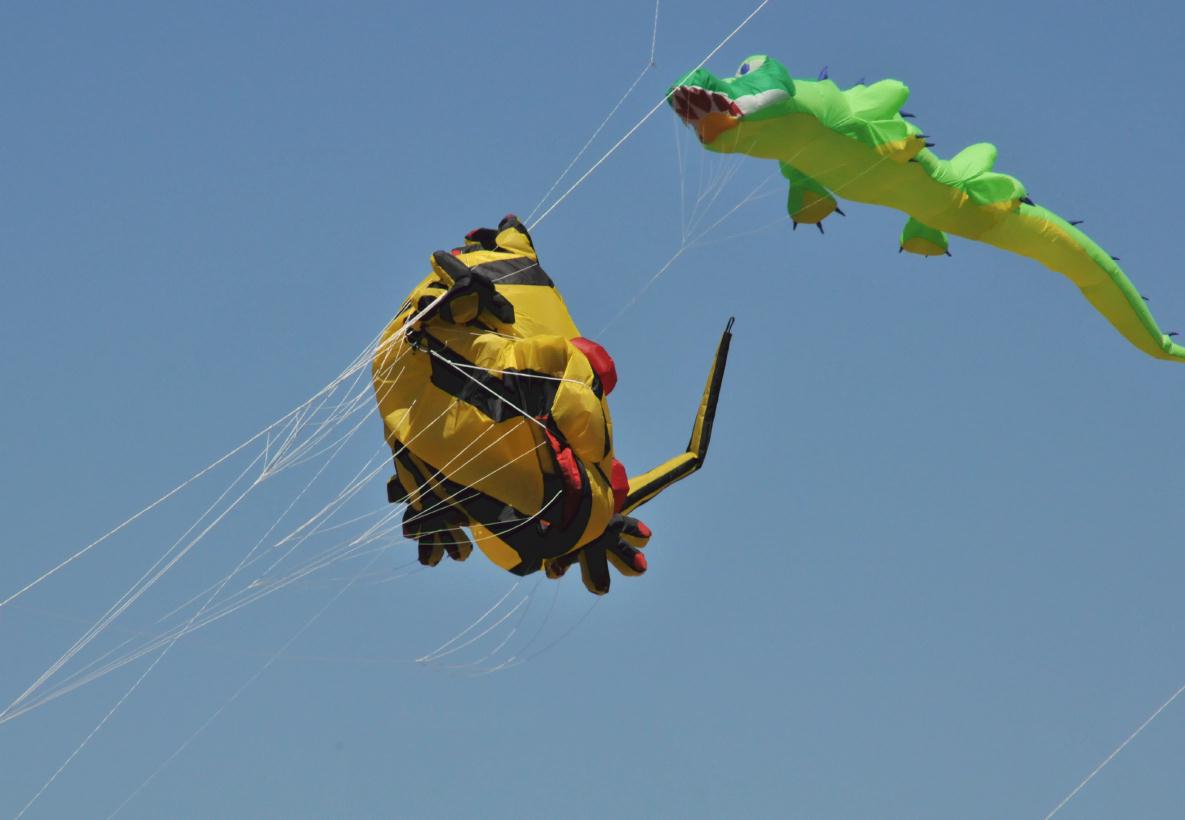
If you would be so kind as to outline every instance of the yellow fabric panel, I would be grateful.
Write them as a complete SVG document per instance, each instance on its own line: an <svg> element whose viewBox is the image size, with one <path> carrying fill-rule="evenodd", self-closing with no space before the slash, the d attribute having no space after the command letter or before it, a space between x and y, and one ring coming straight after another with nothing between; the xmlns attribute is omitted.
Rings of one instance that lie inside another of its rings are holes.
<svg viewBox="0 0 1185 820"><path fill-rule="evenodd" d="M592 511L588 522L576 543L569 553L579 549L601 535L612 518L614 501L611 487L591 468L589 472L590 489L592 493ZM508 570L519 564L521 559L516 551L479 522L471 522L470 529L476 544L491 562L504 569ZM534 520L522 523L526 527L536 527L538 522Z"/></svg>
<svg viewBox="0 0 1185 820"><path fill-rule="evenodd" d="M409 450L447 474L453 481L480 491L520 510L529 511L539 509L543 502L543 483L540 460L548 455L538 427L519 417L495 424L477 410L428 385L417 403L406 415L406 427L397 431ZM439 421L440 405L448 405Z"/></svg>
<svg viewBox="0 0 1185 820"><path fill-rule="evenodd" d="M624 561L617 555L611 551L606 553L606 557L610 563L614 566L619 573L627 577L636 577L642 574L635 569L629 564Z"/></svg>
<svg viewBox="0 0 1185 820"><path fill-rule="evenodd" d="M582 461L594 463L606 460L611 454L610 442L606 439L608 409L603 400L597 397L592 388L595 374L586 357L565 339L559 336L533 336L514 343L512 350L513 362L505 366L541 373L558 380L554 385L556 391L552 409L552 417L567 442Z"/></svg>
<svg viewBox="0 0 1185 820"><path fill-rule="evenodd" d="M472 321L478 317L480 306L479 299L477 294L469 294L453 300L450 305L450 309L452 313L453 321L459 324L466 323Z"/></svg>
<svg viewBox="0 0 1185 820"><path fill-rule="evenodd" d="M498 233L495 240L497 245L517 255L533 259L537 259L536 253L531 243L525 234L514 228L509 228Z"/></svg>
<svg viewBox="0 0 1185 820"><path fill-rule="evenodd" d="M583 546L602 534L614 515L614 497L612 489L607 478L601 475L593 465L589 463L587 470L592 498L592 511L587 524L579 540L578 545Z"/></svg>
<svg viewBox="0 0 1185 820"><path fill-rule="evenodd" d="M722 369L726 364L718 349L717 355L713 360L706 382L702 398L697 410L689 443L687 449L693 453L699 453L705 450L704 437L705 426L709 413L714 413L715 407L711 392L712 385L718 377L722 378ZM631 479L631 490L633 484Z"/></svg>
<svg viewBox="0 0 1185 820"><path fill-rule="evenodd" d="M555 288L532 285L499 285L496 289L515 306L515 324L516 334L525 337L540 335L558 335L568 340L581 335L570 316L567 306L559 292Z"/></svg>
<svg viewBox="0 0 1185 820"><path fill-rule="evenodd" d="M925 146L924 140L918 136L902 140L896 140L879 144L874 150L883 157L898 163L905 163L917 155Z"/></svg>
<svg viewBox="0 0 1185 820"><path fill-rule="evenodd" d="M479 523L471 523L469 527L475 543L487 558L493 563L503 569L509 570L516 566L520 563L520 557L511 547L491 533L486 527ZM533 522L526 526L534 526Z"/></svg>
<svg viewBox="0 0 1185 820"><path fill-rule="evenodd" d="M404 337L404 323L418 311L421 300L438 298L443 289L430 285L452 281L434 264L434 273L418 283L401 312L385 329L372 367L375 390L388 442L393 448L403 446L425 465L427 479L440 470L453 482L475 489L523 513L524 518L537 519L543 506L553 498L544 496L544 478L555 473L554 457L541 429L533 420L517 417L495 423L470 404L458 400L431 384L432 353L412 346ZM591 502L589 519L577 542L577 549L602 534L613 515L614 498L609 479L613 459L604 431L612 428L606 403L591 391L595 375L586 357L568 341L580 335L559 292L546 285L496 285L498 291L515 306L515 322L486 333L479 326L455 324L434 316L418 328L472 364L496 376L503 370L530 370L568 381L558 382L553 409L554 422L585 466ZM476 546L496 565L509 570L522 562L517 552L480 522L469 522ZM468 267L508 259L535 258L533 253L479 250L458 256ZM497 241L505 248L530 249L521 233L512 229L501 233ZM454 317L469 318L464 302L456 299L451 307ZM529 520L522 526L537 527L538 520ZM437 368L451 366L437 360Z"/></svg>
<svg viewBox="0 0 1185 820"><path fill-rule="evenodd" d="M510 368L534 371L556 378L562 378L568 365L568 359L571 354L570 346L564 337L553 335L534 335L514 342L508 351L512 359L507 363Z"/></svg>
<svg viewBox="0 0 1185 820"><path fill-rule="evenodd" d="M395 318L385 331L373 365L374 386L389 446L404 446L427 463L445 471L452 480L472 487L520 510L538 510L543 500L543 480L539 459L550 457L541 450L548 446L534 423L515 417L497 425L477 410L431 385L431 354L412 348L402 336L403 323L416 312L420 295L436 295L440 290L425 286L436 277L428 277L410 296L412 306ZM428 331L471 362L494 370L515 366L509 353L510 341L494 333L476 333L473 329L434 319L428 323Z"/></svg>
<svg viewBox="0 0 1185 820"><path fill-rule="evenodd" d="M691 474L702 466L711 432L711 420L714 416L721 386L731 338L732 319L730 319L716 352L696 414L687 450L644 473L630 478L627 502L622 512L630 513L674 483Z"/></svg>
<svg viewBox="0 0 1185 820"><path fill-rule="evenodd" d="M677 474L690 464L698 461L698 455L694 452L688 451L680 454L668 460L662 464L644 473L629 478L630 496L639 489L653 482L657 485L654 490L642 497L633 499L622 512L628 513L633 511L667 487L671 482L662 480L667 476Z"/></svg>
<svg viewBox="0 0 1185 820"><path fill-rule="evenodd" d="M945 254L947 250L934 243L922 237L911 237L903 242L901 247L904 251L925 256L940 256Z"/></svg>
<svg viewBox="0 0 1185 820"><path fill-rule="evenodd" d="M401 333L394 336L394 329L402 326L401 320L396 320L385 331L372 366L372 377L380 414L384 421L388 444L393 447L398 446L395 432L415 395L415 388L429 379L430 365L425 355L415 355Z"/></svg>
<svg viewBox="0 0 1185 820"><path fill-rule="evenodd" d="M482 249L459 254L456 257L468 267L473 267L495 261L526 257L532 260L538 260L534 253L505 252ZM452 285L452 279L430 258L431 267L438 278L447 284Z"/></svg>
<svg viewBox="0 0 1185 820"><path fill-rule="evenodd" d="M553 418L566 439L581 460L591 463L601 463L612 457L611 442L607 439L609 412L606 403L593 392L591 385L594 375L588 361L578 353L571 358L569 367L564 373L564 381L559 384L554 405Z"/></svg>
<svg viewBox="0 0 1185 820"><path fill-rule="evenodd" d="M793 114L782 117L748 124L743 137L738 129L722 137L712 148L726 152L742 150L751 155L777 160L792 154L795 168L817 180L839 197L896 208L941 231L984 242L1029 257L1068 277L1123 336L1144 352L1162 359L1175 359L1165 348L1169 342L1151 322L1136 293L1125 293L1066 229L1044 215L1027 214L1010 201L987 205L974 204L964 192L934 180L919 164L892 162L872 148L833 131L808 114Z"/></svg>
<svg viewBox="0 0 1185 820"><path fill-rule="evenodd" d="M792 114L780 118L750 123L742 141L739 132L731 132L711 147L729 152L743 148L751 155L780 161L788 153L794 157L794 167L817 181L837 196L855 201L887 205L911 214L931 227L974 238L992 226L996 219L995 211L981 207L958 212L968 197L963 192L937 183L916 163L899 162L856 140L833 131L808 114ZM943 220L940 215L949 217L959 213L955 227Z"/></svg>
<svg viewBox="0 0 1185 820"><path fill-rule="evenodd" d="M833 198L821 196L813 191L802 192L803 206L791 216L796 221L803 224L815 224L820 222L836 210L837 205Z"/></svg>
<svg viewBox="0 0 1185 820"><path fill-rule="evenodd" d="M1011 213L992 230L979 237L985 242L1035 259L1049 268L1066 276L1080 288L1084 295L1123 336L1141 350L1158 358L1174 359L1156 340L1161 335L1154 325L1146 325L1142 320L1147 311L1130 309L1139 294L1126 294L1105 272L1080 243L1076 242L1066 229L1046 219L1021 213Z"/></svg>

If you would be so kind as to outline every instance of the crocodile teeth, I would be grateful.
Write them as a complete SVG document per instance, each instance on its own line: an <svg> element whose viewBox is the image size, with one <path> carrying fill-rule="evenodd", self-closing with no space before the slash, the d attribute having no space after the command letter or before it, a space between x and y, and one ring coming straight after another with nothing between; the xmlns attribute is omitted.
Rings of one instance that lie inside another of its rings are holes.
<svg viewBox="0 0 1185 820"><path fill-rule="evenodd" d="M741 108L726 95L698 87L680 86L673 91L669 101L676 113L686 124L693 125L706 115L715 112L723 112L735 117L743 116Z"/></svg>

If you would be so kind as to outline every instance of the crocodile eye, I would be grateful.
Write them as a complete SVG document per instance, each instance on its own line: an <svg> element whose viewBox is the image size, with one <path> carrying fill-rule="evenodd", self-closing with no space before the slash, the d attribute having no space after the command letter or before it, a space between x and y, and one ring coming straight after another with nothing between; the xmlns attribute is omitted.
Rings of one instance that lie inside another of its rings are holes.
<svg viewBox="0 0 1185 820"><path fill-rule="evenodd" d="M755 55L746 59L741 65L736 74L736 77L744 76L753 71L761 67L767 59L762 55Z"/></svg>

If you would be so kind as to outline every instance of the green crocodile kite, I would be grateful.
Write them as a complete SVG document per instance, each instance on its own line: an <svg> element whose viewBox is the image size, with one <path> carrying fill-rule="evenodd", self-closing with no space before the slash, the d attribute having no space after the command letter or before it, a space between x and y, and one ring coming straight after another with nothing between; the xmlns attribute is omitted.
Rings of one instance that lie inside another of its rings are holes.
<svg viewBox="0 0 1185 820"><path fill-rule="evenodd" d="M1135 346L1158 359L1185 360L1185 350L1160 329L1140 295L1113 258L1070 222L1028 200L1024 186L1011 176L993 172L997 149L989 143L974 144L946 161L927 149L930 144L901 108L910 93L906 84L890 79L842 90L822 72L818 80L792 79L784 66L766 55L748 57L734 77L720 79L701 67L682 78L669 92L668 101L685 124L693 127L708 150L777 160L790 185L788 208L793 223L821 224L832 212L839 212L834 193L855 201L892 207L910 215L900 238L900 250L927 256L947 254L946 232L981 241L1037 260L1072 280L1096 309Z"/></svg>

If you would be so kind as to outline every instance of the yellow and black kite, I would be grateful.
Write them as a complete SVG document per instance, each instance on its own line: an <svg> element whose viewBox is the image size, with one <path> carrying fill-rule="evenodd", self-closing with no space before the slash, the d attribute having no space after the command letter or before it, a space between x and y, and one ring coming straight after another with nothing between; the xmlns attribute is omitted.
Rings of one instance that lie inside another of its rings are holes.
<svg viewBox="0 0 1185 820"><path fill-rule="evenodd" d="M629 478L614 454L611 417L606 400L617 380L614 362L600 345L581 337L559 292L541 266L526 228L511 214L495 228L471 230L463 247L432 255L432 273L417 286L384 332L373 363L373 384L397 471L387 486L391 502L406 502L404 534L419 541L420 562L434 566L446 554L463 561L473 549L464 528L492 562L520 576L542 570L556 578L579 560L586 586L599 595L609 590L608 562L625 575L640 575L648 566L641 551L651 531L628 514L673 483L700 468L706 456L731 337L731 319L720 341L686 451L648 472Z"/></svg>

